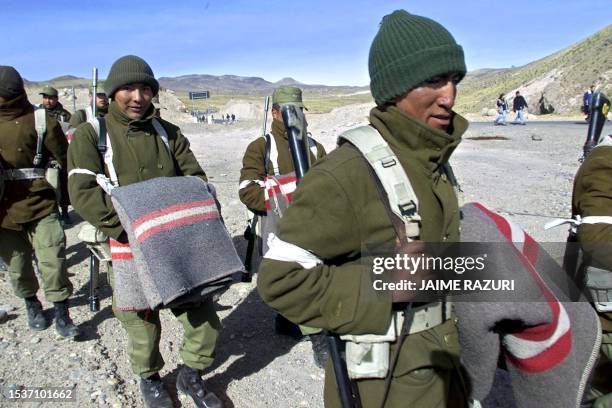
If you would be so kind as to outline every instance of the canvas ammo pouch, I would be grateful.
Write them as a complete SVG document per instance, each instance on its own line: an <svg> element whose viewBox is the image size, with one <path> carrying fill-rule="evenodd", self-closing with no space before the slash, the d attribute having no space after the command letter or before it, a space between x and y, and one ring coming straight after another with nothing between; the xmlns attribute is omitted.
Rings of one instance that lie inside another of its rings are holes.
<svg viewBox="0 0 612 408"><path fill-rule="evenodd" d="M598 312L612 312L612 272L605 269L598 268L593 266L588 266L586 270L586 286L592 298L595 307Z"/></svg>

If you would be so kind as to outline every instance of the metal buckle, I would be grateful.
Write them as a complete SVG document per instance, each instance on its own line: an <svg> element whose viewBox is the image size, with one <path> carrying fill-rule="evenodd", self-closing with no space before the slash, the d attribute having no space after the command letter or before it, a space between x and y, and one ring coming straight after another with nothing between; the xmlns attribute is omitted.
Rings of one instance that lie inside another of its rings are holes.
<svg viewBox="0 0 612 408"><path fill-rule="evenodd" d="M415 205L414 201L410 201L409 203L405 204L398 204L398 207L402 216L413 216L416 214L417 208L416 203Z"/></svg>

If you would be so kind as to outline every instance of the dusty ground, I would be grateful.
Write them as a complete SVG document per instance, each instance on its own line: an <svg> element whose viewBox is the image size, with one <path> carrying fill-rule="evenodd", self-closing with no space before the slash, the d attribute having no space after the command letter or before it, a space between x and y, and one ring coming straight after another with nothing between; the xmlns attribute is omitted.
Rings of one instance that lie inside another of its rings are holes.
<svg viewBox="0 0 612 408"><path fill-rule="evenodd" d="M28 331L23 303L13 296L5 273L0 273L0 303L12 307L8 322L0 325L0 386L76 386L77 404L56 404L52 406L88 407L99 406L126 407L141 406L137 382L127 362L124 332L110 310L110 291L108 285L103 284L101 311L94 315L87 310L87 249L75 239L79 225L67 229L69 270L75 289L71 314L85 335L77 342L57 340L53 328L40 332ZM480 201L492 209L511 216L538 240L563 241L567 232L561 229L545 232L541 226L552 217L569 215L572 179L579 165L578 161L587 127L578 121L563 124L530 123L526 126L493 127L490 123L473 125L452 160L468 200ZM309 343L299 343L273 335L273 313L260 300L252 284L237 283L219 298L217 309L224 325L218 347L218 359L205 376L212 389L226 401L228 407L322 407L323 371L316 368L312 361ZM248 143L258 136L262 125L256 122L239 122L232 125L183 124L182 128L189 138L199 161L217 188L227 226L240 253L244 254L245 244L241 237L245 226L245 213L237 195L238 179L242 155ZM331 151L338 133L366 121L368 105L341 108L328 114L307 116L313 135ZM180 326L169 313L162 312L163 328L161 350L167 363L161 375L173 391L182 333ZM509 140L472 140L480 136L503 136ZM497 406L503 396L492 396L489 406ZM177 398L176 402L188 407L192 402ZM20 406L1 399L0 406ZM23 404L23 406L46 406L46 404Z"/></svg>

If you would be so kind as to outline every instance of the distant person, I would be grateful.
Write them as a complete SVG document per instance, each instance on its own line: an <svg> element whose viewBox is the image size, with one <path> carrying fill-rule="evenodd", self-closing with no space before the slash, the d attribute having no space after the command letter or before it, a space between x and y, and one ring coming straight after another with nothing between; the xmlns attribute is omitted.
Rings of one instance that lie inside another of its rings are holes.
<svg viewBox="0 0 612 408"><path fill-rule="evenodd" d="M226 114L226 121L229 122L230 120L230 115L228 114Z"/></svg>
<svg viewBox="0 0 612 408"><path fill-rule="evenodd" d="M59 101L58 92L56 88L46 85L39 94L42 95L42 107L55 119L59 122L67 123L71 120L71 115L69 111L67 111Z"/></svg>
<svg viewBox="0 0 612 408"><path fill-rule="evenodd" d="M89 104L86 108L78 110L73 114L70 120L70 128L76 128L82 123L87 121L93 117L93 108L92 110L93 98L94 100L92 93L94 89L90 87L89 92ZM108 111L109 100L104 90L100 87L96 89L95 101L96 105L96 117L104 117Z"/></svg>
<svg viewBox="0 0 612 408"><path fill-rule="evenodd" d="M3 181L4 187L0 204L0 257L8 266L8 276L15 295L25 301L28 326L34 331L46 330L50 323L37 296L39 284L32 262L34 253L46 300L54 303L56 332L63 338L75 338L79 332L70 317L68 299L74 290L67 273L65 234L60 223L55 193L52 186L45 180L45 166L53 159L61 165L60 178L65 186L67 165L66 158L68 144L59 124L51 115L41 110L34 111L25 91L23 80L19 73L11 66L0 66L0 161L4 168ZM37 163L36 156L38 135L35 127L44 122L46 128L42 146L42 160Z"/></svg>
<svg viewBox="0 0 612 408"><path fill-rule="evenodd" d="M589 90L586 91L583 95L583 101L582 112L586 115L585 119L587 122L590 118L590 110L592 99L593 94L595 89L595 85L591 85Z"/></svg>
<svg viewBox="0 0 612 408"><path fill-rule="evenodd" d="M500 94L496 102L497 107L498 115L494 122L494 125L507 125L506 120L506 116L508 108L507 102L504 97L504 93Z"/></svg>
<svg viewBox="0 0 612 408"><path fill-rule="evenodd" d="M235 114L231 114L231 119L232 123L235 122L236 117Z"/></svg>
<svg viewBox="0 0 612 408"><path fill-rule="evenodd" d="M516 91L514 100L513 101L513 110L516 114L515 118L513 122L514 124L518 124L525 125L525 117L523 112L528 106L526 101L519 91Z"/></svg>

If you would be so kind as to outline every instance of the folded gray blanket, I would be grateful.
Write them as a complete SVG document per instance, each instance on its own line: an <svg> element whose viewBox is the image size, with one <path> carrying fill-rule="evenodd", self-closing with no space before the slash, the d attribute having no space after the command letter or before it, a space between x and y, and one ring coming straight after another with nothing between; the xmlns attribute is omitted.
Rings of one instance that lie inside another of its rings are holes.
<svg viewBox="0 0 612 408"><path fill-rule="evenodd" d="M591 306L585 302L570 303L563 296L563 292L554 287L559 274L565 273L537 242L516 225L503 217L490 211L480 204L471 203L462 207L461 242L472 242L505 243L513 249L513 259L508 258L507 251L503 262L495 262L495 253L489 261L495 264L487 270L491 279L513 279L517 281L514 301L496 302L492 293L478 292L460 295L455 298L455 308L458 318L462 362L469 376L473 399L483 401L490 391L500 355L504 358L509 373L516 406L520 408L567 407L578 407L597 356L600 340L599 321ZM526 302L525 298L534 299L534 292L539 292L540 302ZM491 247L494 253L496 244Z"/></svg>
<svg viewBox="0 0 612 408"><path fill-rule="evenodd" d="M189 176L183 177L157 178L113 189L111 198L123 227L127 233L133 258L133 267L127 262L117 264L118 246L113 262L116 283L117 307L124 310L142 310L144 305L151 309L178 305L182 296L194 302L209 294L208 285L219 289L219 282L223 281L222 286L228 284L230 275L243 270L243 265L235 249L232 241L222 221L212 186L199 178ZM135 275L139 282L133 283Z"/></svg>

